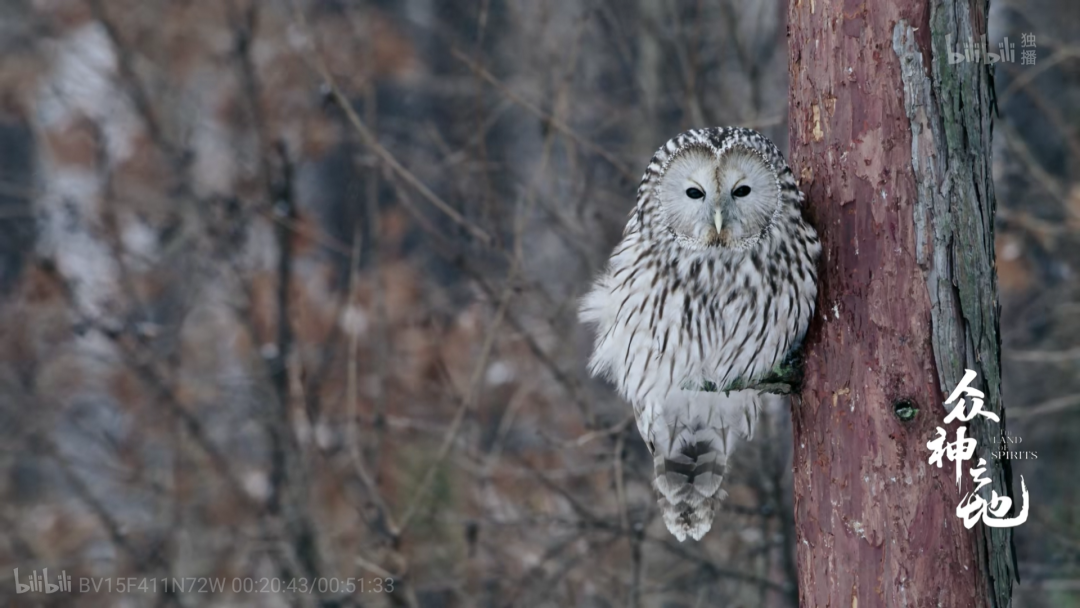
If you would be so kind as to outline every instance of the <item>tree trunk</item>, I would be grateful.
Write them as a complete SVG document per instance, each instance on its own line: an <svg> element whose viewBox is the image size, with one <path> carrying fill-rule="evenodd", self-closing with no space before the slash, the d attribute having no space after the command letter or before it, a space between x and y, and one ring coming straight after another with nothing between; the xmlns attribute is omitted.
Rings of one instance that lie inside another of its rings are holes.
<svg viewBox="0 0 1080 608"><path fill-rule="evenodd" d="M808 200L808 212L823 241L818 310L805 343L802 397L793 399L795 504L801 606L1008 606L1015 569L1009 528L964 527L954 510L972 484L965 465L963 490L957 491L954 463L931 467L927 445L946 414L943 402L969 367L979 373L975 386L987 393L985 409L999 413L1002 426L977 417L967 433L980 441L977 454L989 462L990 489L1011 496L1009 471L989 456L992 438L1004 430L1000 385L998 317L993 254L994 197L990 174L991 88L987 66L973 62L948 64L950 48L985 35L987 6L981 2L908 0L843 3L827 0L792 0L789 6L790 156Z"/></svg>

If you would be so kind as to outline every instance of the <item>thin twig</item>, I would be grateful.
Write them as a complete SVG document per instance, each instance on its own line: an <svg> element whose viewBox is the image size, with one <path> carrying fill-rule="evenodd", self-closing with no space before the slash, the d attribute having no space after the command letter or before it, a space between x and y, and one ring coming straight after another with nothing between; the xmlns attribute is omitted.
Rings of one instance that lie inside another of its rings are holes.
<svg viewBox="0 0 1080 608"><path fill-rule="evenodd" d="M1053 398L1038 404L1026 407L1014 408L1009 408L1009 418L1014 419L1031 418L1063 412L1075 407L1080 407L1080 394L1075 394Z"/></svg>
<svg viewBox="0 0 1080 608"><path fill-rule="evenodd" d="M583 137L572 128L556 117L548 114L541 109L510 90L498 79L485 69L474 62L458 49L450 49L453 56L475 72L510 100L541 119L544 123L570 138L576 143L605 160L625 178L634 181L638 178L620 161L601 146Z"/></svg>
<svg viewBox="0 0 1080 608"><path fill-rule="evenodd" d="M563 440L546 435L542 429L539 430L540 434L556 445L562 448L569 448L567 447L580 448L597 439L620 434L626 429L629 424L635 420L634 415L628 415L618 423L606 428L589 431L580 435L576 438L571 440Z"/></svg>
<svg viewBox="0 0 1080 608"><path fill-rule="evenodd" d="M349 334L348 354L346 376L346 402L348 414L347 428L350 458L356 474L366 489L385 523L388 533L394 538L398 537L400 528L394 521L392 514L365 462L360 446L357 367L357 357L359 332L353 327ZM354 305L356 293L359 283L359 264L360 240L357 228L350 260L350 275L348 288L350 305Z"/></svg>
<svg viewBox="0 0 1080 608"><path fill-rule="evenodd" d="M349 122L367 146L399 177L419 192L422 197L467 231L480 242L486 245L491 244L492 238L486 231L465 219L459 212L435 193L383 146L356 112L347 96L343 93L329 69L314 33L308 26L306 18L301 10L293 3L295 18L307 38L313 42L313 48L310 55L314 60L312 67L319 75L336 103L345 114Z"/></svg>
<svg viewBox="0 0 1080 608"><path fill-rule="evenodd" d="M1005 350L1004 353L1007 358L1018 361L1048 363L1060 363L1069 362L1080 359L1080 347L1055 351L1047 350L1019 351Z"/></svg>

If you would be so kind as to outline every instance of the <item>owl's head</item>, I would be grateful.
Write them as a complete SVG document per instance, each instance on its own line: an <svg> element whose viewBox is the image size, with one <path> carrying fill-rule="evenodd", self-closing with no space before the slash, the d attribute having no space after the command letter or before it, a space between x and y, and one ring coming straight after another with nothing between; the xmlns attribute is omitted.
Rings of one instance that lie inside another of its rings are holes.
<svg viewBox="0 0 1080 608"><path fill-rule="evenodd" d="M683 243L693 246L712 246L742 249L750 247L764 236L788 198L798 202L798 193L789 169L775 146L759 133L748 129L716 128L688 131L671 140L658 152L643 181L643 187L651 186L651 198L657 207L657 219Z"/></svg>

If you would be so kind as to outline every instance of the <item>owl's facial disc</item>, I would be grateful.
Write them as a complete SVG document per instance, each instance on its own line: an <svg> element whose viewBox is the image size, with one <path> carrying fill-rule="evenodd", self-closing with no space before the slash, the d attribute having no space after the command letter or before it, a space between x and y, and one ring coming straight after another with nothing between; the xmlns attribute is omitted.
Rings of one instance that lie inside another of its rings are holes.
<svg viewBox="0 0 1080 608"><path fill-rule="evenodd" d="M715 245L733 247L762 233L779 205L779 189L773 168L763 157L751 149L737 146L717 155L715 151L705 148L691 148L683 151L672 160L660 181L657 191L667 223L680 238L701 246Z"/></svg>

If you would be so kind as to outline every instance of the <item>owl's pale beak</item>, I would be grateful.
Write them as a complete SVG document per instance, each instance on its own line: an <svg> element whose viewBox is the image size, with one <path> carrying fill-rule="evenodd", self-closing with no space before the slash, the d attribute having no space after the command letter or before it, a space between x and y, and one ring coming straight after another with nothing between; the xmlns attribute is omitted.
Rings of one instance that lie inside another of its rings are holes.
<svg viewBox="0 0 1080 608"><path fill-rule="evenodd" d="M716 209L714 213L714 223L716 228L717 234L720 234L722 230L723 220L721 212L719 209Z"/></svg>

